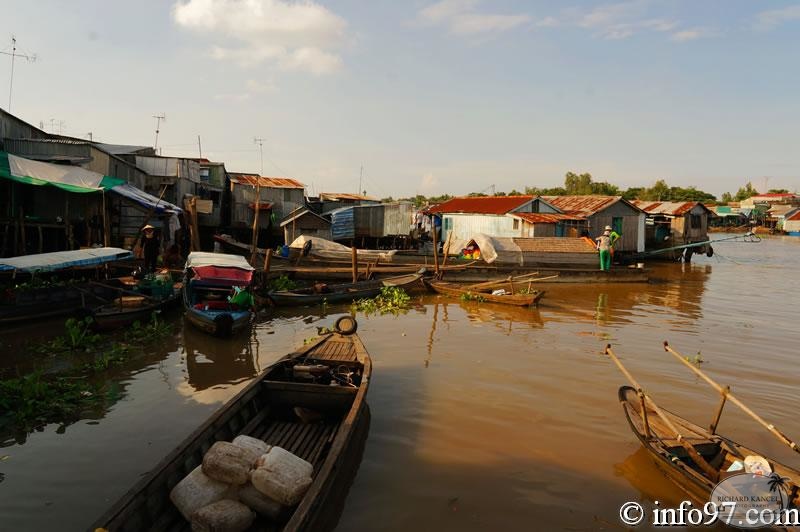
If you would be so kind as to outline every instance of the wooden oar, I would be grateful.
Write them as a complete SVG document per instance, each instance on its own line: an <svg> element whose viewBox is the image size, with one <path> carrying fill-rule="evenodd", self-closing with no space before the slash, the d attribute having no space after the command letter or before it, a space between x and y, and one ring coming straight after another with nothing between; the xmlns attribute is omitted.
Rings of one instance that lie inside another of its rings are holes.
<svg viewBox="0 0 800 532"><path fill-rule="evenodd" d="M797 444L786 436L772 424L762 418L743 403L730 392L729 388L724 388L705 374L705 373L685 359L682 355L670 347L667 341L664 341L664 347L666 351L670 353L725 397L741 408L746 413L759 423L780 440L794 451L800 453L800 450Z"/></svg>
<svg viewBox="0 0 800 532"><path fill-rule="evenodd" d="M540 278L530 279L525 279L517 277L510 277L503 280L489 281L468 286L469 289L486 289L496 285L501 287L508 283L513 283L511 284L528 282L529 284L535 282L557 278L559 275L553 275Z"/></svg>
<svg viewBox="0 0 800 532"><path fill-rule="evenodd" d="M670 419L644 391L640 385L622 364L611 348L610 343L605 348L605 353L610 356L621 371L637 391L650 405L655 412L667 426L670 431L675 434L677 440L684 448L693 460L712 480L716 482L719 475L718 471L709 464L697 451L689 442L685 441L683 436ZM641 404L644 412L646 410L645 404ZM645 427L649 432L649 427ZM642 415L646 419L645 414Z"/></svg>

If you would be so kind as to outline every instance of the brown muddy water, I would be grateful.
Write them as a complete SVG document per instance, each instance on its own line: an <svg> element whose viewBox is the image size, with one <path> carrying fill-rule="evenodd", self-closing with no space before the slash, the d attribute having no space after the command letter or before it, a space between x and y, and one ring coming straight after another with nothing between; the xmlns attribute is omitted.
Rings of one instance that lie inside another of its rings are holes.
<svg viewBox="0 0 800 532"><path fill-rule="evenodd" d="M359 331L374 360L374 375L368 396L373 416L364 458L346 502L338 530L619 530L618 507L625 502L675 504L684 497L657 471L627 426L616 393L624 378L601 350L610 342L631 371L661 405L703 425L709 422L719 401L712 390L661 349L664 339L688 356L702 355L702 368L720 382L730 384L739 397L793 438L800 438L800 419L797 415L800 345L797 304L800 293L800 239L785 237L754 243L719 243L715 258L695 257L696 263L652 265L653 274L664 281L643 285L551 285L538 310L521 310L428 296L404 315L359 317ZM223 342L192 330L176 318L176 334L154 352L108 374L117 384L121 398L105 411L63 428L52 424L23 438L4 437L0 446L0 528L7 530L82 530L168 452L267 365L334 321L346 306L320 316L311 309L262 317L250 335ZM800 461L730 404L721 418L720 432L798 468ZM14 358L4 346L6 364Z"/></svg>

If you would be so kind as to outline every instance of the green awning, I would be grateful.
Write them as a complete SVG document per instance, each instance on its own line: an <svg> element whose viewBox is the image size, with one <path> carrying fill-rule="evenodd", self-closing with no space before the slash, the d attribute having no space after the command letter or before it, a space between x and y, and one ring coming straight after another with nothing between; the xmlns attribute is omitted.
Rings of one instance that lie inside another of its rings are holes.
<svg viewBox="0 0 800 532"><path fill-rule="evenodd" d="M0 151L0 177L25 184L37 186L53 186L73 193L87 193L108 190L114 187L125 183L125 181L85 169L77 166L61 165L31 160Z"/></svg>

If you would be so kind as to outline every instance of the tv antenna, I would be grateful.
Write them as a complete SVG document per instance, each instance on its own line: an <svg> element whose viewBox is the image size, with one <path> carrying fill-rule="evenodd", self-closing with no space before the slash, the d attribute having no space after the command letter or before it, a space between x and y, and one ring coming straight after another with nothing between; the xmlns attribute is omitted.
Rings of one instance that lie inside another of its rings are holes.
<svg viewBox="0 0 800 532"><path fill-rule="evenodd" d="M11 68L8 103L8 111L11 112L13 86L14 70L15 59L19 57L24 59L28 62L35 62L37 58L36 54L32 54L18 53L16 46L16 38L12 35L11 41L12 41L10 53L6 51L0 51L0 54L11 56Z"/></svg>
<svg viewBox="0 0 800 532"><path fill-rule="evenodd" d="M155 118L157 123L156 125L155 136L154 150L158 152L158 137L160 130L160 123L166 120L165 112L157 115L153 115L153 118Z"/></svg>
<svg viewBox="0 0 800 532"><path fill-rule="evenodd" d="M265 139L258 137L254 137L254 143L259 146L260 150L260 165L261 163L260 172L259 176L263 176L263 143Z"/></svg>
<svg viewBox="0 0 800 532"><path fill-rule="evenodd" d="M50 133L55 134L61 135L66 127L66 122L63 120L52 118L49 121L50 127L49 125Z"/></svg>

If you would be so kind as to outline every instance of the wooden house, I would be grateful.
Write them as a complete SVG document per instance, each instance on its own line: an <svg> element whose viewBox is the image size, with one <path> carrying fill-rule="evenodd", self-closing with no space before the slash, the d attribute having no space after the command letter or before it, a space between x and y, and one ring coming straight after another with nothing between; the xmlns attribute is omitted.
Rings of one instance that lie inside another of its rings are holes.
<svg viewBox="0 0 800 532"><path fill-rule="evenodd" d="M646 250L649 251L702 242L709 240L708 229L711 219L717 215L701 202L692 201L678 202L665 202L636 200L631 202L644 211L647 217L646 224ZM668 256L674 258L682 254L684 250L679 250L678 254Z"/></svg>
<svg viewBox="0 0 800 532"><path fill-rule="evenodd" d="M283 230L284 234L284 242L288 244L292 243L296 238L301 236L314 237L331 240L331 221L328 219L314 212L306 207L300 207L291 213L281 221L280 226Z"/></svg>
<svg viewBox="0 0 800 532"><path fill-rule="evenodd" d="M645 248L645 213L638 207L620 196L611 196L590 195L586 196L547 196L543 197L547 202L558 209L561 213L581 218L586 222L585 229L591 238L595 238L603 233L604 227L611 226L621 237L615 245L615 251L626 253L643 252Z"/></svg>
<svg viewBox="0 0 800 532"><path fill-rule="evenodd" d="M292 179L260 176L256 174L227 172L228 183L223 196L223 207L226 217L222 223L241 238L248 238L242 234L242 230L252 230L256 206L262 211L259 215L258 224L260 230L267 230L272 237L284 238L279 222L299 208L305 207L304 192L305 186L299 181Z"/></svg>

